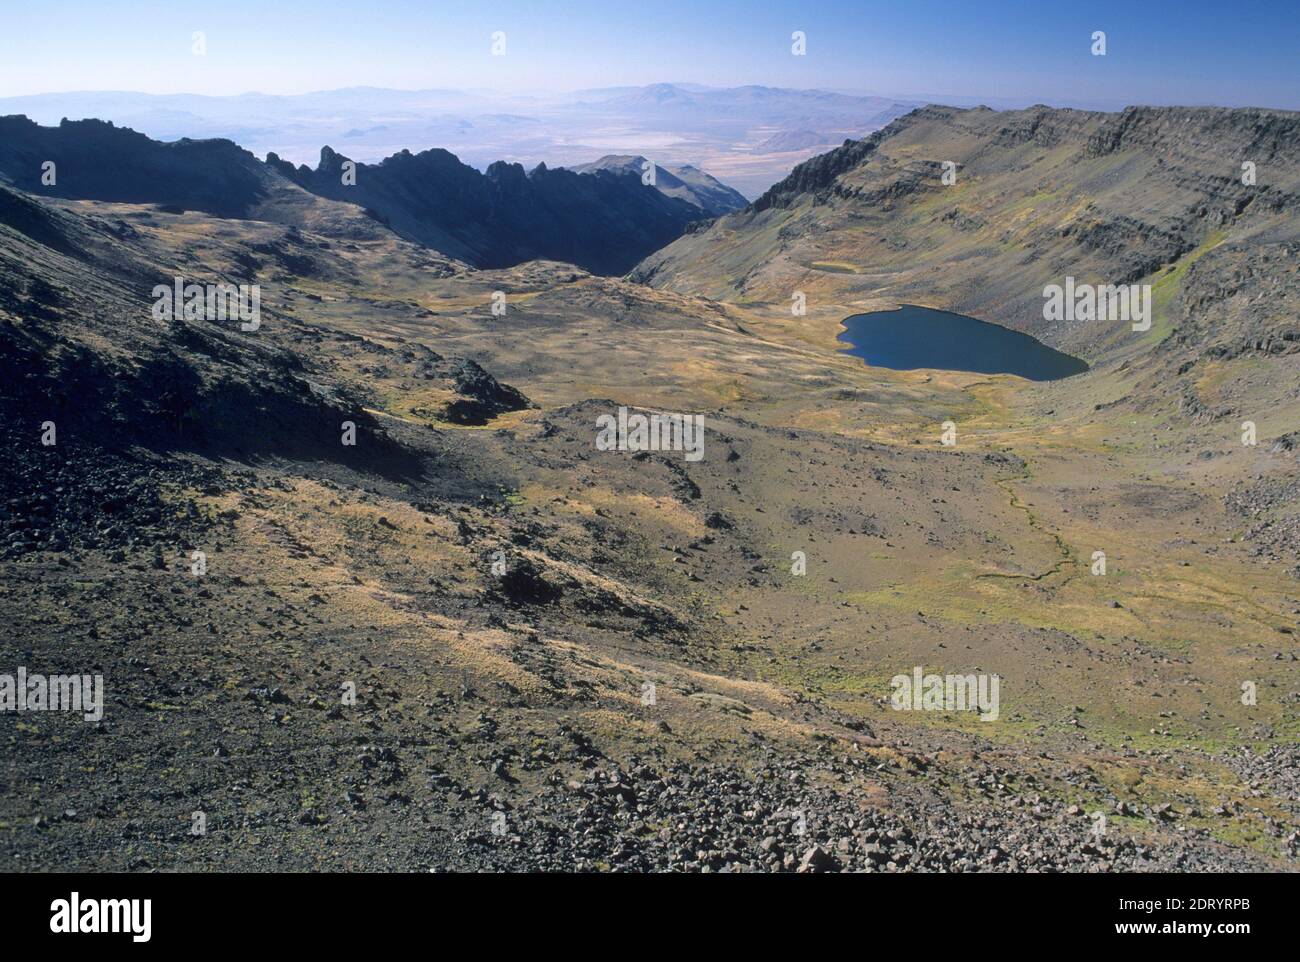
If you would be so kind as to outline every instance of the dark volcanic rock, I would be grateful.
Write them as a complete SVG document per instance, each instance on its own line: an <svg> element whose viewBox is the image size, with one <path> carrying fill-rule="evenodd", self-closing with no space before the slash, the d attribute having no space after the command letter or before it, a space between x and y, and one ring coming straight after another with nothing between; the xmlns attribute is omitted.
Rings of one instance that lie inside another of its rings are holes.
<svg viewBox="0 0 1300 962"><path fill-rule="evenodd" d="M642 258L682 235L689 225L704 215L700 208L647 186L633 173L602 170L588 175L540 165L527 173L520 164L493 163L484 174L461 162L447 150L433 149L414 154L404 150L375 165L357 163L355 185L343 185L341 173L344 158L327 146L316 169L294 166L269 153L266 164L314 194L363 206L399 234L483 268L501 268L540 258L574 263L598 274L622 275Z"/></svg>
<svg viewBox="0 0 1300 962"><path fill-rule="evenodd" d="M98 120L62 121L58 127L43 127L21 115L0 117L0 169L20 188L35 193L67 198L158 204L177 210L198 210L225 217L243 217L266 194L266 170L253 155L229 140L182 140L163 144L135 131ZM42 185L43 162L55 162L55 185Z"/></svg>
<svg viewBox="0 0 1300 962"><path fill-rule="evenodd" d="M446 404L446 419L454 423L465 424L482 424L503 412L526 409L532 405L529 399L516 389L508 385L503 385L473 361L467 359L460 362L454 369L451 374L456 391L465 396Z"/></svg>

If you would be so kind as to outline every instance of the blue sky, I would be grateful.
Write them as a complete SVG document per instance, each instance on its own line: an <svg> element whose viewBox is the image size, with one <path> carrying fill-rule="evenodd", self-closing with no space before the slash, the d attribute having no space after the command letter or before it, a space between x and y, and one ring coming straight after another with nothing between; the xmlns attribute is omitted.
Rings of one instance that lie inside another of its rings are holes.
<svg viewBox="0 0 1300 962"><path fill-rule="evenodd" d="M132 90L153 93L295 93L357 85L537 92L665 81L848 89L892 95L940 95L1041 100L1256 105L1300 109L1300 0L1132 0L1094 3L1006 0L880 0L777 2L726 0L526 0L503 2L456 0L223 0L214 3L177 0L5 0L0 11L0 96L75 90ZM790 56L790 34L797 29L807 33L807 56ZM1107 33L1107 56L1095 57L1088 52L1095 29ZM490 56L490 34L506 32L506 57ZM206 32L208 56L191 55L192 32Z"/></svg>

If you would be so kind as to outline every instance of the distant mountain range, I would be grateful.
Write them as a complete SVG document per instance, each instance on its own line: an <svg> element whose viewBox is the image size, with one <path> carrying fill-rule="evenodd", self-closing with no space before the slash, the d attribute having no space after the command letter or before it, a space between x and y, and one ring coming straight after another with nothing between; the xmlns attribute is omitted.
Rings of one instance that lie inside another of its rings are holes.
<svg viewBox="0 0 1300 962"><path fill-rule="evenodd" d="M790 131L785 131L773 135L757 145L757 149L769 151L788 151L801 150L812 147L828 146L831 142L827 135L806 129Z"/></svg>
<svg viewBox="0 0 1300 962"><path fill-rule="evenodd" d="M270 152L265 162L226 139L159 141L100 120L67 121L46 128L23 116L0 117L0 178L23 190L63 198L154 204L230 217L251 218L315 226L322 213L311 197L351 204L358 212L343 229L356 232L361 212L400 235L479 268L507 267L532 259L562 260L601 274L622 274L644 257L680 236L691 223L744 205L744 199L734 191L695 169L661 170L658 189L643 184L639 165L599 161L586 173L539 165L527 173L520 164L492 163L483 174L442 148L413 153L403 150L377 164L356 163L354 183L344 185L347 157L326 146L316 167L295 166ZM42 184L43 163L54 162L55 183Z"/></svg>

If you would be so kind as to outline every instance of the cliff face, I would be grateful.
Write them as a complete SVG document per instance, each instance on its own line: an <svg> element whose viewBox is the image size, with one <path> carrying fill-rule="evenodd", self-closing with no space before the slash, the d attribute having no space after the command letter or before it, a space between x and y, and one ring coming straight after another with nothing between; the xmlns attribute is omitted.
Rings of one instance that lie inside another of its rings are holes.
<svg viewBox="0 0 1300 962"><path fill-rule="evenodd" d="M1197 158L1218 154L1236 155L1262 163L1294 157L1295 146L1300 140L1300 115L1288 112L1248 108L1129 107L1117 115L1103 115L1104 121L1088 139L1087 154L1097 156L1129 150L1148 150L1168 157Z"/></svg>
<svg viewBox="0 0 1300 962"><path fill-rule="evenodd" d="M797 166L790 175L770 188L753 203L752 210L761 211L771 208L789 208L803 195L815 195L831 187L841 175L859 166L877 147L882 131L861 141L849 141L840 147L825 154L819 155Z"/></svg>

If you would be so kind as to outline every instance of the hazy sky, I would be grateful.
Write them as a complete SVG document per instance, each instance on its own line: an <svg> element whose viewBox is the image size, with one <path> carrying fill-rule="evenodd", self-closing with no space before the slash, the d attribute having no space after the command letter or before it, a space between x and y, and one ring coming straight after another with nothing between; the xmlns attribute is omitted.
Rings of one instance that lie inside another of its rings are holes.
<svg viewBox="0 0 1300 962"><path fill-rule="evenodd" d="M526 0L499 2L428 0L43 0L0 0L0 96L76 90L129 90L153 93L294 93L361 85L414 89L440 87L536 92L664 81L852 89L900 96L930 94L1130 103L1211 103L1300 108L1300 0L1130 0L1090 3L1047 0L860 0L781 2L758 0ZM1107 56L1090 55L1091 34L1098 29L1107 34ZM807 34L807 56L791 56L791 32ZM491 56L492 32L506 33L506 56ZM191 53L193 31L206 33L207 56Z"/></svg>

